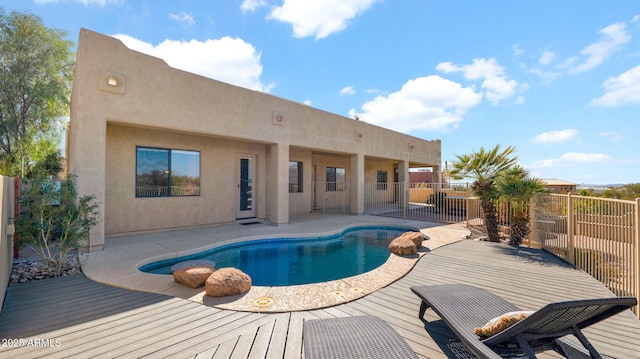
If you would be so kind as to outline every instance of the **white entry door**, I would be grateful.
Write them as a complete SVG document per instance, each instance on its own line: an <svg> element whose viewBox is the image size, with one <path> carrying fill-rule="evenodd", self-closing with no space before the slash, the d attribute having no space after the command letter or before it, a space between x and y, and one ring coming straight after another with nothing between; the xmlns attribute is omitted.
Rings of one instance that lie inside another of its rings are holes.
<svg viewBox="0 0 640 359"><path fill-rule="evenodd" d="M254 199L255 193L255 156L250 156L242 155L238 157L238 179L237 192L238 208L236 218L238 219L253 218L256 216L255 209L255 203Z"/></svg>

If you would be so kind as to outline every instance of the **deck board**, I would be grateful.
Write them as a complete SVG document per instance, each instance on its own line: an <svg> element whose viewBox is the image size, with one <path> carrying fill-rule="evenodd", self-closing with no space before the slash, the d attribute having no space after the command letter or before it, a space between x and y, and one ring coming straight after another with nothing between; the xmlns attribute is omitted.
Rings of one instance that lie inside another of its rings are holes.
<svg viewBox="0 0 640 359"><path fill-rule="evenodd" d="M271 334L270 342L268 344L267 352L265 358L270 359L283 358L285 353L286 340L289 326L290 317L290 313L283 313L275 318L275 322Z"/></svg>
<svg viewBox="0 0 640 359"><path fill-rule="evenodd" d="M45 347L0 348L0 358L37 357L71 357L228 358L303 358L302 336L304 320L312 319L364 315L376 315L390 324L421 358L454 358L459 346L457 338L432 310L428 310L423 321L417 317L420 301L409 289L413 285L465 283L482 287L503 297L524 309L534 310L549 302L555 301L610 296L614 295L593 278L546 252L473 241L461 241L427 253L408 275L380 290L355 301L332 307L308 311L275 314L236 312L209 307L183 299L104 286L78 275L16 285L9 288L0 320L0 338L57 339L61 345ZM612 357L623 358L640 358L640 321L629 311L585 330L586 334L598 349ZM559 358L555 353L543 353L540 358Z"/></svg>
<svg viewBox="0 0 640 359"><path fill-rule="evenodd" d="M238 336L226 341L222 343L218 346L218 349L213 357L213 359L225 359L229 358L232 354L237 344L240 337Z"/></svg>

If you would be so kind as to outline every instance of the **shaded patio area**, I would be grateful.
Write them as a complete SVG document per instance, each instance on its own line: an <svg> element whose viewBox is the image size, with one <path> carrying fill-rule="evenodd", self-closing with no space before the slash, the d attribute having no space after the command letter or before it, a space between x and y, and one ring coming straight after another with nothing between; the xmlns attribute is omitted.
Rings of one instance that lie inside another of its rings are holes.
<svg viewBox="0 0 640 359"><path fill-rule="evenodd" d="M302 329L304 319L366 315L378 316L392 326L421 358L455 358L464 356L460 343L433 311L428 310L424 322L418 318L419 300L409 289L412 285L451 283L466 283L484 288L501 296L526 310L534 310L551 301L613 296L611 292L593 278L544 251L469 240L460 241L428 251L408 274L397 281L369 295L348 303L316 310L265 314L223 310L202 305L189 300L158 294L139 292L99 284L79 275L10 286L0 320L0 338L23 338L23 347L0 347L0 358L33 357L62 357L241 358L302 358ZM640 354L640 321L631 312L627 311L585 330L585 334L603 354L616 358L638 358ZM544 353L539 358L557 358L555 354Z"/></svg>

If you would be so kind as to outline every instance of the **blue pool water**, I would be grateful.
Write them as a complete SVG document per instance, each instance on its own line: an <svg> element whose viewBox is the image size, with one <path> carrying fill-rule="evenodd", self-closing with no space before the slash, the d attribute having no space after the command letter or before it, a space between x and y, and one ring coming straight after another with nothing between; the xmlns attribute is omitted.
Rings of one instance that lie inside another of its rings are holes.
<svg viewBox="0 0 640 359"><path fill-rule="evenodd" d="M179 262L196 259L209 259L216 262L216 268L231 267L239 268L251 277L253 286L283 286L314 283L340 279L364 273L379 267L387 260L390 254L388 247L390 241L405 232L414 230L403 227L380 226L353 227L335 235L309 238L279 238L242 242L226 245L193 255L154 262L140 267L140 271L159 274L171 274L170 266Z"/></svg>

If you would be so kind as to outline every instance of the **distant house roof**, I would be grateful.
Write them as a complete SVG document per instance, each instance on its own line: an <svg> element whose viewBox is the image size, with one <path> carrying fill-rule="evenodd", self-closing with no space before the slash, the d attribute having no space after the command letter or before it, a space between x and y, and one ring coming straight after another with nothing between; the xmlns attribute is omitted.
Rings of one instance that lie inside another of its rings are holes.
<svg viewBox="0 0 640 359"><path fill-rule="evenodd" d="M551 186L577 186L577 184L572 182L562 180L553 178L549 179L541 179L546 185Z"/></svg>

